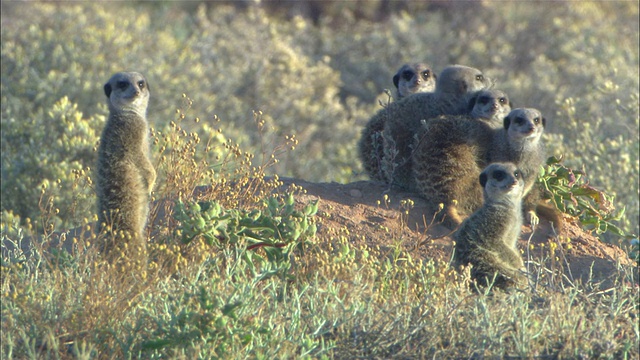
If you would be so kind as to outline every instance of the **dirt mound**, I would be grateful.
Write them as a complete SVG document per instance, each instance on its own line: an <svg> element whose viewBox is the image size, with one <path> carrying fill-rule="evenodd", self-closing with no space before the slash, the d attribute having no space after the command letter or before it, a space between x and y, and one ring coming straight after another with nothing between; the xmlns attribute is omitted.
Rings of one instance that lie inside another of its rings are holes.
<svg viewBox="0 0 640 360"><path fill-rule="evenodd" d="M452 253L452 239L448 236L452 230L433 222L433 213L422 199L414 194L390 189L384 184L368 181L361 181L347 184L329 183L312 183L297 179L281 178L285 187L294 184L305 189L306 193L296 197L296 201L303 203L320 198L318 232L325 238L345 236L353 243L390 250L399 245L415 257L430 259L449 260ZM619 266L635 266L627 253L617 246L601 242L598 238L585 231L577 224L575 219L567 217L559 234L556 233L551 223L543 218L533 233L529 225L523 225L519 248L528 250L534 260L544 259L550 263L555 261L564 268L567 278L584 282L591 278L597 281L604 281L606 285ZM407 200L412 200L412 206L407 206Z"/></svg>

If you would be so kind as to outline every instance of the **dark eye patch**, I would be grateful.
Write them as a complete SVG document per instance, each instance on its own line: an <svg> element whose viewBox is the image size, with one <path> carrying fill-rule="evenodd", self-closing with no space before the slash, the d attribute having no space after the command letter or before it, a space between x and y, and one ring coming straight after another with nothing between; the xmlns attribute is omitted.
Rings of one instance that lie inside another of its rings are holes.
<svg viewBox="0 0 640 360"><path fill-rule="evenodd" d="M116 83L116 87L120 89L120 90L124 90L129 86L129 82L125 81L119 81Z"/></svg>
<svg viewBox="0 0 640 360"><path fill-rule="evenodd" d="M141 89L144 89L145 85L145 82L142 80L141 79L138 83L138 87Z"/></svg>
<svg viewBox="0 0 640 360"><path fill-rule="evenodd" d="M402 75L405 80L411 80L411 77L412 79L414 75L413 71L407 70L405 71L404 71Z"/></svg>
<svg viewBox="0 0 640 360"><path fill-rule="evenodd" d="M478 102L482 104L485 104L490 102L491 100L491 98L487 96L481 96L480 98L479 96Z"/></svg>
<svg viewBox="0 0 640 360"><path fill-rule="evenodd" d="M498 171L494 171L493 176L493 178L499 181L501 181L505 179L506 178L506 174L505 172L501 170L496 170Z"/></svg>
<svg viewBox="0 0 640 360"><path fill-rule="evenodd" d="M482 81L484 79L483 75L479 74L481 75L476 75L476 77L475 77L477 81Z"/></svg>

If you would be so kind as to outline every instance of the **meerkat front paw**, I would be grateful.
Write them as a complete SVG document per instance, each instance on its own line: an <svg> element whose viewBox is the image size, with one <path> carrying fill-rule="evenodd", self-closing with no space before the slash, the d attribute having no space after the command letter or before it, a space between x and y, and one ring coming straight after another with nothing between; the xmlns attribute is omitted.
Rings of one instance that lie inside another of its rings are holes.
<svg viewBox="0 0 640 360"><path fill-rule="evenodd" d="M539 223L539 218L536 213L535 210L531 210L527 212L527 220L531 226L532 229L535 229Z"/></svg>

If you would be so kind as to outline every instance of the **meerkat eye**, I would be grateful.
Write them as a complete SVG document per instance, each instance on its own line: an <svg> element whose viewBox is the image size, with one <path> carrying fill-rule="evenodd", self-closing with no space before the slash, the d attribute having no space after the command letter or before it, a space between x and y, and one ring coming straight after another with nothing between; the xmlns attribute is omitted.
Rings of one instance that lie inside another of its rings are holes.
<svg viewBox="0 0 640 360"><path fill-rule="evenodd" d="M514 171L514 174L513 174L516 179L520 178L521 176L521 174L519 170Z"/></svg>
<svg viewBox="0 0 640 360"><path fill-rule="evenodd" d="M482 104L486 104L486 103L490 102L490 98L485 96L483 96L478 99L478 102Z"/></svg>
<svg viewBox="0 0 640 360"><path fill-rule="evenodd" d="M508 103L507 102L506 98L502 97L499 99L499 102L502 104Z"/></svg>
<svg viewBox="0 0 640 360"><path fill-rule="evenodd" d="M422 74L422 75L424 79L428 79L430 75L430 71L429 70L425 70Z"/></svg>
<svg viewBox="0 0 640 360"><path fill-rule="evenodd" d="M479 74L481 75L476 75L476 77L475 77L477 81L483 81L484 78L483 75Z"/></svg>
<svg viewBox="0 0 640 360"><path fill-rule="evenodd" d="M408 71L408 70L403 72L403 78L408 81L409 80L414 76L414 73L412 71Z"/></svg>
<svg viewBox="0 0 640 360"><path fill-rule="evenodd" d="M503 171L495 171L493 175L494 179L501 181L506 177L506 173Z"/></svg>
<svg viewBox="0 0 640 360"><path fill-rule="evenodd" d="M525 120L521 117L516 117L516 119L514 121L515 124L520 125L524 124Z"/></svg>
<svg viewBox="0 0 640 360"><path fill-rule="evenodd" d="M125 90L129 85L130 84L126 81L118 81L116 85L120 90Z"/></svg>
<svg viewBox="0 0 640 360"><path fill-rule="evenodd" d="M140 89L144 89L145 85L145 82L141 80L141 81L138 82L138 86Z"/></svg>
<svg viewBox="0 0 640 360"><path fill-rule="evenodd" d="M538 117L537 117L533 119L533 121L536 125L537 124L540 122L540 118Z"/></svg>

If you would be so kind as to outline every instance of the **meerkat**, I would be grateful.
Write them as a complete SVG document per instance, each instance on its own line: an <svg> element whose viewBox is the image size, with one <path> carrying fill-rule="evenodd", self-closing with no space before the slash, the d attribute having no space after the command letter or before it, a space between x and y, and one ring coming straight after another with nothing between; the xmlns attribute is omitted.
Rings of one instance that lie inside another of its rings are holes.
<svg viewBox="0 0 640 360"><path fill-rule="evenodd" d="M382 181L384 178L380 170L380 161L383 156L382 148L383 144L383 139L381 133L384 127L384 117L377 117L368 122L362 132L358 145L359 155L365 171L372 180ZM404 64L392 78L396 91L398 100L413 94L421 92L431 92L435 90L437 76L428 64L422 63L415 63L411 64Z"/></svg>
<svg viewBox="0 0 640 360"><path fill-rule="evenodd" d="M100 231L106 231L108 239L103 245L101 251L107 253L120 244L115 242L115 237L122 236L143 251L146 251L145 228L148 216L150 195L155 182L156 174L150 158L149 141L149 128L146 114L150 94L147 82L143 75L135 72L122 72L114 74L104 86L104 91L108 99L109 116L101 136L98 154L97 174L98 222Z"/></svg>
<svg viewBox="0 0 640 360"><path fill-rule="evenodd" d="M455 250L453 260L455 266L471 264L471 275L482 287L491 283L495 277L494 286L504 289L512 287L521 287L527 285L527 278L524 271L524 263L517 247L523 221L522 214L522 198L525 185L525 179L519 169L513 163L492 163L482 171L479 177L479 182L483 189L484 202L483 206L466 219L452 236L455 241Z"/></svg>
<svg viewBox="0 0 640 360"><path fill-rule="evenodd" d="M546 160L546 149L542 137L546 124L546 120L538 110L533 108L518 108L512 110L504 120L504 128L496 132L488 153L488 162L512 162L521 170L525 178L523 210L527 215L527 220L533 227L537 226L539 219L535 211L540 199L540 190L534 186L540 171Z"/></svg>
<svg viewBox="0 0 640 360"><path fill-rule="evenodd" d="M401 99L415 93L431 92L435 90L437 76L433 71L430 66L424 63L415 63L411 64L404 64L393 77L393 83L397 91L397 99Z"/></svg>
<svg viewBox="0 0 640 360"><path fill-rule="evenodd" d="M482 189L477 186L477 180L482 170L487 164L488 146L493 140L495 130L503 126L503 120L511 110L511 104L507 95L501 90L482 90L477 92L470 102L471 109L469 115L443 115L430 121L423 126L415 140L412 163L412 169L417 191L434 210L441 204L445 205L442 213L444 225L453 228L459 225L465 217L482 205Z"/></svg>
<svg viewBox="0 0 640 360"><path fill-rule="evenodd" d="M386 178L391 184L409 191L416 191L414 178L411 167L414 138L425 120L446 114L455 115L467 113L469 100L475 92L489 88L492 84L490 79L484 76L480 70L460 65L453 65L445 68L438 76L436 83L436 90L432 93L420 93L412 95L392 104L379 112L373 117L372 122L380 117L384 119L383 140L383 151L384 155L382 168Z"/></svg>

